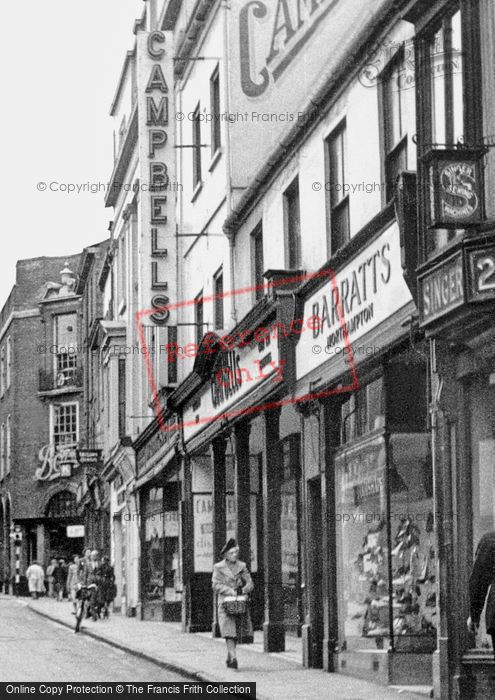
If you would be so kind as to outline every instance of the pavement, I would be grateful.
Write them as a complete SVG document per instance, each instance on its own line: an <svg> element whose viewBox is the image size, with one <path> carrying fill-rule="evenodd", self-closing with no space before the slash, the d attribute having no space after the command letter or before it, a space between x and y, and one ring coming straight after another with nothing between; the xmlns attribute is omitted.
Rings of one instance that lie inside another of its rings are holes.
<svg viewBox="0 0 495 700"><path fill-rule="evenodd" d="M262 652L262 643L238 646L239 670L227 669L225 665L226 654L224 640L212 638L211 634L186 634L182 632L179 624L153 621L149 622L112 613L109 620L94 622L90 620L85 621L82 633L139 658L156 664L169 672L182 674L197 681L208 682L256 682L258 700L286 700L296 698L303 700L319 700L323 698L331 700L416 700L428 697L429 689L415 686L408 688L392 688L337 673L327 673L319 669L305 669L297 659L293 649L284 654L267 654ZM72 607L67 601L59 602L45 598L34 600L21 598L17 600L37 614L74 629L74 617L71 613Z"/></svg>

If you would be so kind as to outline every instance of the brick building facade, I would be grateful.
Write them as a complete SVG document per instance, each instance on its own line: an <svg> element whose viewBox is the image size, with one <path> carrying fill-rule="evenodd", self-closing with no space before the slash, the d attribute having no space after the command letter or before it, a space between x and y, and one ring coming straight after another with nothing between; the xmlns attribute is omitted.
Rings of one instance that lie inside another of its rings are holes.
<svg viewBox="0 0 495 700"><path fill-rule="evenodd" d="M82 369L78 360L80 313L80 299L75 290L75 276L79 255L68 257L44 257L18 261L16 273L16 282L0 316L0 520L2 524L0 540L0 559L5 585L15 580L16 567L15 560L19 559L21 572L36 558L45 566L51 556L67 557L82 547L83 539L67 536L77 534L77 530L67 531L67 525L81 525L75 509L77 485L79 478L75 455L79 426L79 399L82 388ZM13 529L20 533L16 541L11 536Z"/></svg>

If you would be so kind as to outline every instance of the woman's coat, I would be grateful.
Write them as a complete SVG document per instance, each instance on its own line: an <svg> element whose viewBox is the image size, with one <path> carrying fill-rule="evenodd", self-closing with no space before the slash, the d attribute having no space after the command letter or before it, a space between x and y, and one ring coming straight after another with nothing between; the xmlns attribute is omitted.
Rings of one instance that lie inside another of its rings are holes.
<svg viewBox="0 0 495 700"><path fill-rule="evenodd" d="M36 564L31 564L28 568L26 572L26 576L28 581L28 587L30 592L42 593L45 591L44 584L44 574L43 570L41 566Z"/></svg>
<svg viewBox="0 0 495 700"><path fill-rule="evenodd" d="M222 637L228 637L235 638L239 641L247 637L252 637L253 632L249 609L246 614L239 616L232 616L227 614L223 608L223 603L226 597L236 595L238 585L242 586L244 593L250 593L254 587L251 577L244 562L238 560L231 569L226 560L222 561L214 565L212 579L212 586L217 595L217 608L218 620Z"/></svg>

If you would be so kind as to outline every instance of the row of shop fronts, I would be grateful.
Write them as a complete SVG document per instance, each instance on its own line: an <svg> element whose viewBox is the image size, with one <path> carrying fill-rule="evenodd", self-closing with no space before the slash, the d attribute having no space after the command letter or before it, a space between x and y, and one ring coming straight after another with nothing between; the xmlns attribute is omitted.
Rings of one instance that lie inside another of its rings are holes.
<svg viewBox="0 0 495 700"><path fill-rule="evenodd" d="M374 678L385 684L435 684L438 696L447 687L447 697L480 697L490 687L488 638L482 629L475 648L465 629L473 543L495 526L492 488L495 385L492 313L490 307L464 308L461 320L451 315L440 338L418 325L417 307L402 275L399 227L391 207L363 232L357 252L335 264L304 280L272 272L267 294L229 335L243 341L229 345L221 336L206 336L191 373L169 398L169 411L135 443L135 475L116 470L112 485L113 546L123 605L127 596L128 614L159 621L181 621L185 632L212 630L217 635L210 572L227 537L236 536L256 582L251 606L256 630L263 630L264 651L283 651L287 635L301 636L304 665ZM373 274L364 280L351 318L334 293L368 263Z"/></svg>
<svg viewBox="0 0 495 700"><path fill-rule="evenodd" d="M437 549L434 524L434 488L429 409L428 347L414 323L415 305L402 273L399 229L391 206L364 231L354 253L310 276L294 276L282 271L268 273L267 293L226 337L213 334L204 337L191 373L168 398L169 410L135 442L135 475L126 481L117 469L112 484L114 560L122 566L121 580L129 577L128 550L132 537L139 538L139 581L128 613L147 619L182 622L184 632L217 631L211 585L211 570L227 537L237 536L243 557L249 564L256 585L251 605L255 629L263 630L264 651L284 651L287 634L302 637L303 662L308 666L377 678L384 683L432 683L432 657L437 641ZM336 292L354 282L355 295L342 302Z"/></svg>
<svg viewBox="0 0 495 700"><path fill-rule="evenodd" d="M346 20L335 3L303 3L309 16L297 28L308 41L304 60L285 3L277 3L270 55L280 61L271 91L266 66L257 85L247 70L252 26L264 18L265 3L200 3L189 13L166 1L161 24L139 24L137 54L129 54L112 109L127 129L112 178L134 170L133 149L143 146L137 173L147 173L156 148L177 146L177 154L164 153L171 173L176 167L187 185L164 217L165 196L149 210L141 198L113 191L106 204L116 208L111 255L99 281L105 299L100 329L114 414L99 411L94 438L104 435L102 479L109 483L111 547L118 587L116 606L126 614L148 620L181 622L183 632L218 632L211 583L212 568L227 537L235 536L256 583L251 603L255 631L262 632L265 652L282 652L290 635L300 638L303 664L398 685L432 685L441 699L491 697L493 657L483 627L476 639L468 633L469 575L478 538L493 528L494 392L493 300L495 261L493 126L494 9L490 0L382 2L363 11L362 3L346 3L351 14ZM149 88L165 91L158 71L141 81L139 107L131 101L128 123L123 117L134 60L163 60L171 88L172 54L157 46L177 40L172 97L193 120L151 142L134 128L150 107ZM253 104L267 88L265 110L306 106L307 124L289 129L276 149L283 122L255 131L254 122L224 120L205 153L200 114L208 105L219 114L222 80L233 105ZM185 344L161 364L110 352L114 341L129 349L136 341L159 344ZM150 302L146 285L136 284L136 270L151 257ZM221 42L225 61L207 74L204 58L217 53ZM240 61L242 94L229 69L231 54ZM310 71L321 76L310 95L305 81L293 79ZM341 51L326 57L332 35L337 46L341 31ZM231 21L242 46L227 44ZM204 303L216 297L226 302L210 312ZM386 186L367 191L363 177ZM160 411L152 421L151 404Z"/></svg>

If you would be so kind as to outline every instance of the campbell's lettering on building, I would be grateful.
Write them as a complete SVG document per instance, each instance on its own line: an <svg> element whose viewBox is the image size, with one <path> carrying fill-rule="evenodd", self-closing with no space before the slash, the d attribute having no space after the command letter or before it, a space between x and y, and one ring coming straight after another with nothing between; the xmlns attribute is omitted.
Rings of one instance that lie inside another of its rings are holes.
<svg viewBox="0 0 495 700"><path fill-rule="evenodd" d="M235 350L231 350L221 354L217 363L217 370L213 373L210 384L212 401L214 408L218 407L241 389L243 381L243 373L241 365L241 360L239 352Z"/></svg>
<svg viewBox="0 0 495 700"><path fill-rule="evenodd" d="M374 0L368 3L361 0L231 0L228 13L230 24L231 47L229 65L231 109L235 116L235 137L231 141L234 187L244 187L248 185L259 163L259 156L275 148L291 126L308 119L301 111L307 104L309 94L318 87L318 78L329 77L343 69L344 61L351 61L355 42L361 32L391 4L391 0Z"/></svg>
<svg viewBox="0 0 495 700"><path fill-rule="evenodd" d="M170 173L174 173L174 131L169 122L169 113L174 110L173 69L173 33L155 30L150 32L140 30L137 35L137 61L139 98L138 113L140 180L143 185L142 192L142 227L146 234L143 239L141 254L150 260L150 290L149 307L156 310L149 318L157 325L166 325L173 322L168 305L175 286L175 241L174 202L170 195Z"/></svg>
<svg viewBox="0 0 495 700"><path fill-rule="evenodd" d="M195 399L186 409L183 416L184 436L185 441L191 438L212 422L230 416L229 412L235 410L238 402L266 382L278 384L284 380L285 360L280 360L276 327L268 323L266 328L254 330L253 336L250 341L243 340L235 347L230 346L216 352L214 366L208 381ZM262 334L264 339L260 340Z"/></svg>
<svg viewBox="0 0 495 700"><path fill-rule="evenodd" d="M331 358L337 358L347 352L348 345L357 348L357 341L364 335L373 330L395 313L413 300L403 276L400 252L400 241L398 225L395 221L349 263L342 268L325 276L325 283L304 302L303 327L313 328L311 332L304 332L300 334L296 350L297 379L301 378ZM318 322L308 323L308 319L318 319Z"/></svg>
<svg viewBox="0 0 495 700"><path fill-rule="evenodd" d="M300 0L296 3L285 0L278 0L278 2L246 2L239 12L239 32L241 40L240 65L242 90L248 97L257 97L265 92L271 82L276 82L289 67L296 55L305 47L316 27L341 0L311 0L307 2ZM263 64L259 59L257 42L261 42L266 46L266 36L270 36L269 49ZM270 22L269 31L265 31L267 22ZM256 72L251 68L256 65Z"/></svg>

